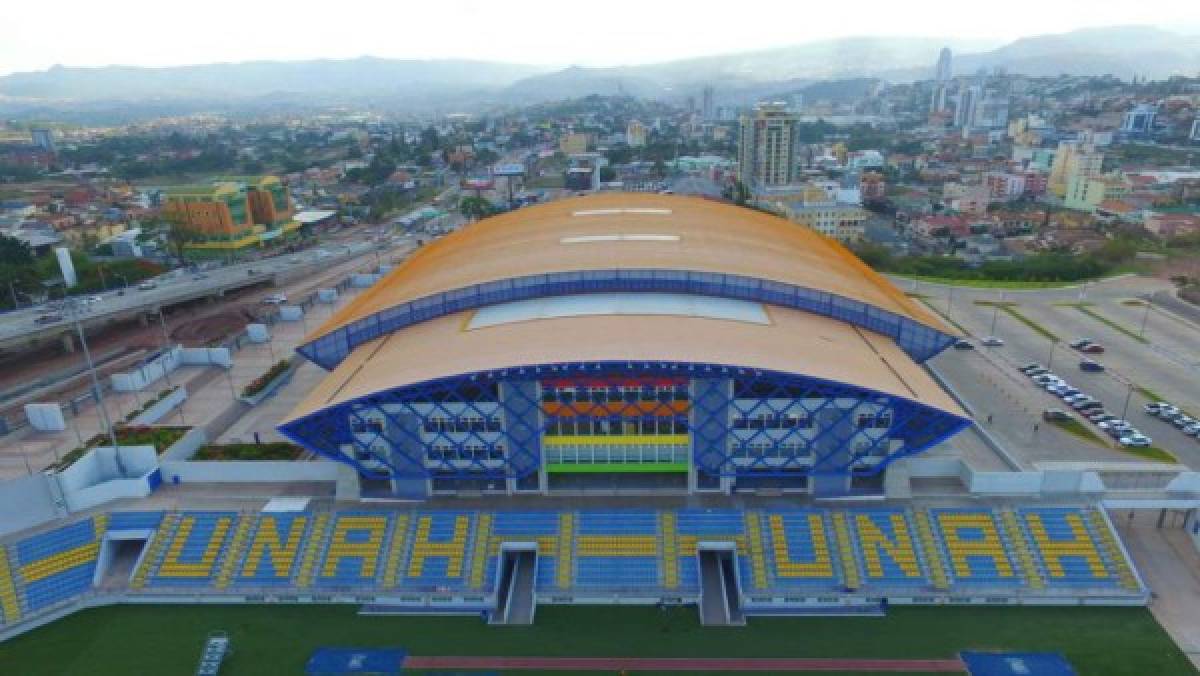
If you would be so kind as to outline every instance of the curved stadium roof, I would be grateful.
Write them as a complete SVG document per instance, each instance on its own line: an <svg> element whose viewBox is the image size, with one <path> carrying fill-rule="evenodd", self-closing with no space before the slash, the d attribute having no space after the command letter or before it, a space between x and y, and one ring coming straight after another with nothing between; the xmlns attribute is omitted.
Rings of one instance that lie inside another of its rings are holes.
<svg viewBox="0 0 1200 676"><path fill-rule="evenodd" d="M835 241L770 214L698 198L637 193L609 193L552 202L488 218L427 245L319 327L298 351L324 368L333 369L361 345L421 322L497 303L564 294L633 291L686 293L751 300L828 316L891 337L911 358L922 361L948 346L953 336L937 317L914 302Z"/></svg>

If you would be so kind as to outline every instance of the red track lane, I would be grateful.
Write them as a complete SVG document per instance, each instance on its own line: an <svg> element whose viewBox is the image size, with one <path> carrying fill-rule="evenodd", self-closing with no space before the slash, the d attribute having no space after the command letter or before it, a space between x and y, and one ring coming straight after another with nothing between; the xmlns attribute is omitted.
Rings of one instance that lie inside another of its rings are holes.
<svg viewBox="0 0 1200 676"><path fill-rule="evenodd" d="M664 671L813 672L850 671L899 673L906 672L927 672L966 673L965 665L957 659L865 659L803 658L617 658L584 657L410 656L403 661L406 669L446 669L481 670L496 669L582 671Z"/></svg>

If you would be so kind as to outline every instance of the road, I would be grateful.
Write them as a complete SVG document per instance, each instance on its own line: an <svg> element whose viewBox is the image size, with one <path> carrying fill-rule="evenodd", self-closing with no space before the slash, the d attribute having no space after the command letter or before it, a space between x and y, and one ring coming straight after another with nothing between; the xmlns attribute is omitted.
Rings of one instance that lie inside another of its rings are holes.
<svg viewBox="0 0 1200 676"><path fill-rule="evenodd" d="M86 311L86 320L98 319L108 316L126 315L140 309L148 310L182 300L218 293L232 286L242 285L248 280L270 280L279 272L328 267L373 249L372 243L361 242L318 248L258 261L235 264L195 274L180 270L169 272L154 279L155 288L143 290L134 287L124 290L94 294L99 300L89 305ZM70 318L43 324L37 323L37 318L51 311L47 304L31 307L0 315L0 342L19 338L28 335L67 328Z"/></svg>
<svg viewBox="0 0 1200 676"><path fill-rule="evenodd" d="M928 304L941 311L976 337L994 335L1006 341L1003 347L989 348L978 345L976 360L991 363L996 371L979 370L990 378L1003 377L990 392L969 381L969 373L954 374L966 389L973 389L981 413L1015 390L1020 406L1036 413L1045 408L1066 408L1061 400L1039 389L1015 370L1022 364L1035 362L1048 366L1074 386L1102 401L1109 412L1123 417L1190 467L1200 468L1200 443L1167 423L1144 413L1142 406L1150 400L1136 389L1147 388L1188 411L1200 412L1200 327L1171 313L1133 303L1137 298L1166 286L1165 282L1148 278L1127 277L1066 289L1003 291L944 286L900 280L901 288L920 294ZM1106 347L1103 354L1089 356L1106 365L1105 373L1082 372L1077 365L1083 356L1066 344L1081 337L1096 341ZM1004 311L978 303L1016 303L1011 308L1059 338L1057 343ZM1083 302L1087 310L1112 322L1129 333L1122 332L1071 305ZM1139 335L1145 319L1144 344L1130 334ZM1111 460L1110 453L1100 452L1095 459ZM1033 452L1035 459L1049 459L1048 454ZM1078 452L1078 442L1070 441L1070 447Z"/></svg>

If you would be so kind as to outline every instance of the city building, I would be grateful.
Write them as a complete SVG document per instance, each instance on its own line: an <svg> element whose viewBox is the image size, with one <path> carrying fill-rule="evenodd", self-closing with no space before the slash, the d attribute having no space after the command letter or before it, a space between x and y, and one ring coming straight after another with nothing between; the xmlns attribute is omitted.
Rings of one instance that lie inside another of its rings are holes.
<svg viewBox="0 0 1200 676"><path fill-rule="evenodd" d="M711 121L715 119L714 94L714 90L712 86L705 86L702 93L702 102L701 113L704 120Z"/></svg>
<svg viewBox="0 0 1200 676"><path fill-rule="evenodd" d="M943 199L947 208L963 214L982 215L986 214L987 208L991 201L992 193L987 185L967 185L959 183L948 183L943 186Z"/></svg>
<svg viewBox="0 0 1200 676"><path fill-rule="evenodd" d="M884 175L873 171L869 171L864 173L860 176L859 183L859 189L862 200L867 201L877 201L885 198L887 185Z"/></svg>
<svg viewBox="0 0 1200 676"><path fill-rule="evenodd" d="M946 83L952 79L952 52L947 46L940 51L939 56L935 69L935 80L939 83Z"/></svg>
<svg viewBox="0 0 1200 676"><path fill-rule="evenodd" d="M589 136L584 133L569 133L562 136L559 140L559 150L566 155L579 154L587 152L589 143Z"/></svg>
<svg viewBox="0 0 1200 676"><path fill-rule="evenodd" d="M758 103L751 114L742 115L738 148L738 178L752 190L792 184L796 177L795 149L796 141L795 132L799 117L788 110L784 103Z"/></svg>
<svg viewBox="0 0 1200 676"><path fill-rule="evenodd" d="M954 120L953 125L958 128L971 127L975 116L975 112L979 102L983 95L982 88L978 86L970 86L961 90L956 99Z"/></svg>
<svg viewBox="0 0 1200 676"><path fill-rule="evenodd" d="M1189 136L1190 141L1200 142L1200 117L1197 117L1193 122Z"/></svg>
<svg viewBox="0 0 1200 676"><path fill-rule="evenodd" d="M1008 200L1022 196L1026 191L1025 175L1005 172L989 172L984 176L984 181L988 188L993 199Z"/></svg>
<svg viewBox="0 0 1200 676"><path fill-rule="evenodd" d="M625 140L626 144L632 147L642 147L646 145L648 129L644 124L637 120L630 120L626 126Z"/></svg>
<svg viewBox="0 0 1200 676"><path fill-rule="evenodd" d="M837 194L845 192L835 186L832 192L816 185L811 185L803 189L798 200L777 202L776 206L783 215L793 222L804 226L823 235L845 243L856 242L863 239L867 213L861 206L861 198L856 187L853 191L853 201L838 200Z"/></svg>
<svg viewBox="0 0 1200 676"><path fill-rule="evenodd" d="M52 131L48 129L32 129L31 134L32 144L49 153L56 153L57 150Z"/></svg>
<svg viewBox="0 0 1200 676"><path fill-rule="evenodd" d="M185 226L192 238L184 248L187 255L195 257L220 256L226 253L261 245L294 232L301 226L294 218L294 206L285 186L274 176L220 178L207 184L170 187L165 190L163 212L167 218L177 219Z"/></svg>
<svg viewBox="0 0 1200 676"><path fill-rule="evenodd" d="M1136 105L1132 110L1124 114L1120 129L1123 134L1130 136L1147 136L1153 132L1159 108L1153 104L1142 103Z"/></svg>
<svg viewBox="0 0 1200 676"><path fill-rule="evenodd" d="M1048 191L1058 197L1065 198L1072 177L1089 177L1099 175L1102 170L1104 156L1091 146L1078 141L1062 141L1055 152L1048 180Z"/></svg>
<svg viewBox="0 0 1200 676"><path fill-rule="evenodd" d="M1184 212L1151 211L1146 213L1143 224L1146 230L1159 237L1168 238L1176 237L1200 232L1200 214Z"/></svg>
<svg viewBox="0 0 1200 676"><path fill-rule="evenodd" d="M1067 192L1064 198L1064 206L1070 209L1090 212L1094 212L1102 202L1114 200L1120 200L1129 194L1132 185L1129 179L1121 174L1115 173L1108 175L1091 176L1075 175L1069 179Z"/></svg>
<svg viewBox="0 0 1200 676"><path fill-rule="evenodd" d="M698 198L638 193L603 193L533 206L483 220L425 246L312 334L297 352L330 372L279 426L284 435L322 455L350 465L375 490L412 497L457 493L556 494L595 487L645 493L783 490L842 496L860 485L877 485L892 461L919 453L967 426L967 416L919 364L953 342L950 329L835 242L772 215Z"/></svg>

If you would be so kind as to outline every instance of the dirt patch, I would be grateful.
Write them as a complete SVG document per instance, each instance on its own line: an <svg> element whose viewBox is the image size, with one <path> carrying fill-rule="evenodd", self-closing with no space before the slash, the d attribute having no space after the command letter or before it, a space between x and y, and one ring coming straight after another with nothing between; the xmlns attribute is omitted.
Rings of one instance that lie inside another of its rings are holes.
<svg viewBox="0 0 1200 676"><path fill-rule="evenodd" d="M224 309L195 319L181 319L172 323L170 335L173 340L188 346L200 346L220 341L243 330L247 324L258 321L260 309L256 306L244 305Z"/></svg>

